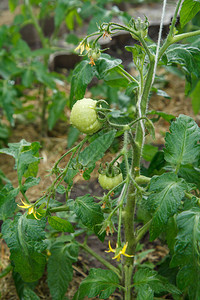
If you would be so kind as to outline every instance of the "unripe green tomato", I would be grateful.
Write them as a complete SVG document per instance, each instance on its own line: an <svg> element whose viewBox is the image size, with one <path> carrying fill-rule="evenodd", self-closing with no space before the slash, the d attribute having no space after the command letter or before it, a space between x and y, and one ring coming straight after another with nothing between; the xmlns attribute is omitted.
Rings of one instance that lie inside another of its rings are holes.
<svg viewBox="0 0 200 300"><path fill-rule="evenodd" d="M96 110L95 111L97 101L89 98L84 98L82 99L77 101L72 108L70 119L70 123L79 130L83 133L90 134L92 134L98 131L102 127L102 123L98 120L98 118Z"/></svg>
<svg viewBox="0 0 200 300"><path fill-rule="evenodd" d="M111 190L112 189L122 182L123 180L123 178L122 173L119 174L113 177L109 177L105 175L107 174L99 174L99 175L98 179L99 183L103 189Z"/></svg>
<svg viewBox="0 0 200 300"><path fill-rule="evenodd" d="M94 61L98 60L98 59L101 55L101 53L99 52L93 52L92 54L91 52L91 57L92 57Z"/></svg>

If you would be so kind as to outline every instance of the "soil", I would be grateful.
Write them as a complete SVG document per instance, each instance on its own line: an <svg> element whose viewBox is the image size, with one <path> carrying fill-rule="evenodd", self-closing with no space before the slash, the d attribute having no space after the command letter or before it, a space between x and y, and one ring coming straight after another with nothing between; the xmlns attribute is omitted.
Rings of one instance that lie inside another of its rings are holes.
<svg viewBox="0 0 200 300"><path fill-rule="evenodd" d="M42 179L37 188L33 187L28 192L28 196L33 202L40 197L46 188L50 184L52 179L48 175L47 170L51 169L55 161L66 151L67 145L67 134L69 126L68 122L59 121L53 131L49 133L49 137L40 137L40 128L38 123L31 124L31 123L25 124L17 120L11 136L8 142L19 142L22 138L30 142L36 141L40 141L42 147L40 153L42 159L39 168L39 176ZM165 83L164 90L172 99L166 99L159 96L153 95L149 105L149 110L159 110L177 116L180 114L186 114L194 118L199 125L200 118L193 113L190 99L185 97L184 89L185 84L183 80L172 74L169 73L165 75ZM73 265L74 272L74 276L66 295L71 300L80 283L87 275L91 267L99 268L97 267L105 268L101 264L82 251L80 252L77 263ZM97 196L102 196L103 192L97 181L97 167L92 175L92 179L85 182L79 173L75 179L75 185L71 193L71 199L86 193L94 194ZM143 261L155 264L160 261L168 252L167 247L161 245L158 239L153 243L149 242L147 234L143 241L145 250L152 249L146 256ZM1 300L17 300L18 298L13 281L11 272L1 280L0 282ZM111 237L106 237L104 243L99 242L98 237L90 236L88 240L88 245L96 252L100 255L108 259L109 256L112 263L111 255L104 252L108 247L108 241L110 238L114 245L116 238L115 234ZM6 155L0 155L0 168L12 182L15 188L17 184L16 174L13 170L14 166L14 160ZM148 141L161 145L164 145L164 134L169 128L169 123L161 119L156 124L156 138L154 142L148 137ZM40 299L51 300L46 280L46 274L43 275L36 289L36 292ZM9 263L9 251L4 241L0 239L0 273ZM116 292L110 299L120 299L120 295ZM66 165L67 156L60 165ZM112 155L108 153L106 159L109 161ZM70 112L67 108L65 112L68 117ZM68 86L65 93L70 91ZM162 74L166 71L160 70ZM88 91L87 96L91 96Z"/></svg>

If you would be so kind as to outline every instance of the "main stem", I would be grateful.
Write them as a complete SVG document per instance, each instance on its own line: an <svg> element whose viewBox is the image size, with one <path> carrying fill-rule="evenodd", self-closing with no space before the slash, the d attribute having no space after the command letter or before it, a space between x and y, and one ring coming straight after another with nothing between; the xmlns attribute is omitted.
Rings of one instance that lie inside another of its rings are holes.
<svg viewBox="0 0 200 300"><path fill-rule="evenodd" d="M129 185L127 201L125 208L124 226L125 230L125 238L128 243L127 252L130 255L134 255L136 246L137 243L135 230L134 225L134 218L136 205L137 195L137 189L131 180ZM141 120L137 126L135 137L135 139L132 145L133 149L133 159L131 171L131 176L134 178L140 176L140 163L144 141L144 128ZM153 55L151 55L150 60L149 69L146 81L143 89L141 89L142 93L139 97L139 101L138 114L142 116L142 117L146 117L146 112L148 104L149 96L152 84L154 68L155 60ZM134 268L134 258L127 257L124 266L124 270L125 300L129 300L133 299L132 287L131 287Z"/></svg>

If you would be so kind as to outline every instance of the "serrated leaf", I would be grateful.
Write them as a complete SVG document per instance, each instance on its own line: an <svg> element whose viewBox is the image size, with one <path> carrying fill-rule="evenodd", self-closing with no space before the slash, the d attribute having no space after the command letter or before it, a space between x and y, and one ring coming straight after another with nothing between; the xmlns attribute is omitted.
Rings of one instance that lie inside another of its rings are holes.
<svg viewBox="0 0 200 300"><path fill-rule="evenodd" d="M70 106L72 107L74 103L74 99L79 100L77 99L81 99L84 97L87 85L90 83L96 72L94 68L90 65L88 60L83 60L77 65L73 72L72 80L71 82L70 101Z"/></svg>
<svg viewBox="0 0 200 300"><path fill-rule="evenodd" d="M48 220L50 226L58 231L64 232L68 232L73 233L74 231L74 229L70 222L64 219L62 219L56 216L50 216L49 215Z"/></svg>
<svg viewBox="0 0 200 300"><path fill-rule="evenodd" d="M31 176L29 177L25 180L25 181L23 185L24 192L25 192L30 188L34 186L39 184L40 180L40 178L36 178Z"/></svg>
<svg viewBox="0 0 200 300"><path fill-rule="evenodd" d="M173 63L181 65L188 75L194 74L197 78L200 74L199 66L200 64L199 57L200 53L200 49L197 47L192 46L188 45L178 44L174 44L169 47L166 52L167 62L168 65L175 64Z"/></svg>
<svg viewBox="0 0 200 300"><path fill-rule="evenodd" d="M27 177L32 176L36 176L37 174L38 168L38 164L40 159L38 154L40 146L39 142L36 142L30 143L23 139L18 143L8 143L9 148L0 149L0 153L2 153L13 156L15 159L15 165L17 169L17 173L19 182L21 183L22 179L23 176L27 178Z"/></svg>
<svg viewBox="0 0 200 300"><path fill-rule="evenodd" d="M44 229L46 221L44 220L35 220L26 218L26 215L17 214L14 219L15 220L8 219L3 223L2 230L3 237L7 244L10 249L11 256L9 257L14 264L14 270L20 274L22 278L25 282L32 282L38 280L42 276L46 262L46 256L42 253L46 248L46 244L44 243L45 235Z"/></svg>
<svg viewBox="0 0 200 300"><path fill-rule="evenodd" d="M197 0L184 0L184 1L181 8L180 13L180 21L182 29L200 10L200 2Z"/></svg>
<svg viewBox="0 0 200 300"><path fill-rule="evenodd" d="M154 298L154 293L152 289L151 290L150 286L144 284L140 289L138 289L137 297L136 300L153 300Z"/></svg>
<svg viewBox="0 0 200 300"><path fill-rule="evenodd" d="M199 157L199 151L200 145L197 144L200 138L200 130L198 126L192 118L184 115L180 115L176 120L176 121L171 124L170 129L170 133L166 133L165 141L166 141L164 152L164 156L166 161L172 165L179 168L181 165L194 163Z"/></svg>
<svg viewBox="0 0 200 300"><path fill-rule="evenodd" d="M11 217L17 206L15 200L15 199L19 192L19 188L16 188L14 189L11 184L6 184L0 191L0 220L5 220L9 217Z"/></svg>
<svg viewBox="0 0 200 300"><path fill-rule="evenodd" d="M65 194L66 192L66 188L62 185L61 184L56 188L56 192L60 194Z"/></svg>
<svg viewBox="0 0 200 300"><path fill-rule="evenodd" d="M24 295L26 292L26 290L34 290L38 283L38 281L32 282L24 282L21 277L20 274L14 271L12 273L12 278L13 278L16 289L17 295L18 295L20 300L23 299L25 299L24 296ZM27 299L27 297L26 300L32 300L32 298L30 299L31 298ZM29 292L28 294L30 294ZM35 299L34 297L33 299Z"/></svg>
<svg viewBox="0 0 200 300"><path fill-rule="evenodd" d="M151 179L150 184L149 191L153 193L148 197L147 202L148 207L154 212L150 228L150 239L153 240L161 233L168 221L169 217L174 215L177 211L183 197L188 188L186 183L183 179L179 179L175 173L166 173L160 176L155 176Z"/></svg>
<svg viewBox="0 0 200 300"><path fill-rule="evenodd" d="M83 165L84 166L90 167L92 165L97 161L102 158L105 152L111 145L115 137L116 131L117 130L112 130L108 132L103 134L98 137L87 147L80 153L79 158L79 163Z"/></svg>
<svg viewBox="0 0 200 300"><path fill-rule="evenodd" d="M72 279L73 275L73 271L72 264L77 261L79 246L78 248L78 244L71 242L73 243L66 243L68 244L61 243L57 243L53 245L50 249L51 254L49 258L47 267L48 275L48 279L47 277L48 284L52 298L54 300L62 300L70 282Z"/></svg>
<svg viewBox="0 0 200 300"><path fill-rule="evenodd" d="M24 291L23 296L23 300L40 300L40 299L34 291L29 288L25 288Z"/></svg>
<svg viewBox="0 0 200 300"><path fill-rule="evenodd" d="M178 176L183 178L187 182L196 185L199 190L200 188L200 169L190 164L186 164L188 165L181 165L180 170L179 168Z"/></svg>
<svg viewBox="0 0 200 300"><path fill-rule="evenodd" d="M175 286L168 282L166 278L159 275L158 275L157 271L145 268L141 268L135 273L134 278L134 282L136 289L138 293L137 299L140 300L144 297L143 299L154 299L153 297L154 293L168 292L174 294L180 294L180 292Z"/></svg>
<svg viewBox="0 0 200 300"><path fill-rule="evenodd" d="M99 79L103 79L104 77L108 72L109 71L120 65L122 63L121 59L115 59L111 57L107 54L101 54L100 58L95 62L96 66L97 74L96 74Z"/></svg>
<svg viewBox="0 0 200 300"><path fill-rule="evenodd" d="M86 296L89 298L95 297L99 296L99 299L108 299L109 296L114 292L116 288L119 283L119 279L118 277L113 271L109 270L98 269L92 268L90 271L89 275L81 282L80 287L78 292L78 296L76 299L80 300L84 298Z"/></svg>
<svg viewBox="0 0 200 300"><path fill-rule="evenodd" d="M161 117L165 120L169 122L173 120L174 118L175 120L175 116L171 114L168 114L164 112L153 110L151 111L149 111L148 114L152 115L152 114L154 115L155 114L159 116L160 117Z"/></svg>
<svg viewBox="0 0 200 300"><path fill-rule="evenodd" d="M99 232L101 227L101 223L102 223L104 219L101 207L98 203L95 202L93 197L92 197L88 194L84 195L84 196L76 198L76 200L74 204L74 210L76 214L83 224L94 231L98 236L100 240L103 240L105 236L104 234L99 235Z"/></svg>
<svg viewBox="0 0 200 300"><path fill-rule="evenodd" d="M194 208L183 212L177 216L177 221L178 233L174 249L174 255L171 262L172 267L178 266L180 270L179 271L177 278L178 287L183 291L188 289L189 293L189 299L199 299L200 295L200 272L199 261L200 253L199 249L200 241L200 208Z"/></svg>

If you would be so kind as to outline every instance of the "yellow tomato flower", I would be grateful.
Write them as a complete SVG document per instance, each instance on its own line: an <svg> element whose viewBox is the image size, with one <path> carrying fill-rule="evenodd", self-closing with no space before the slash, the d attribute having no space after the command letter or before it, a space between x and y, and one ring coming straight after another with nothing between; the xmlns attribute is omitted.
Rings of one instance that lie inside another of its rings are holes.
<svg viewBox="0 0 200 300"><path fill-rule="evenodd" d="M28 211L28 215L33 214L33 215L35 218L35 219L39 220L39 217L38 219L37 214L40 215L37 211L36 213L35 207L33 206L29 208Z"/></svg>
<svg viewBox="0 0 200 300"><path fill-rule="evenodd" d="M82 54L84 50L89 51L90 49L91 48L87 45L88 44L82 41L81 43L80 41L80 43L75 50L76 51L80 50L80 54Z"/></svg>
<svg viewBox="0 0 200 300"><path fill-rule="evenodd" d="M18 205L18 207L26 209L28 209L28 215L33 214L34 217L38 220L39 220L36 214L37 214L41 215L37 212L36 211L34 205L35 204L31 204L25 203L21 198L21 203L22 201L23 205L16 204Z"/></svg>
<svg viewBox="0 0 200 300"><path fill-rule="evenodd" d="M28 208L32 207L32 204L25 203L21 198L21 201L23 205L21 205L17 204L18 207L28 209Z"/></svg>
<svg viewBox="0 0 200 300"><path fill-rule="evenodd" d="M110 242L109 240L109 249L108 251L104 251L108 253L112 252L116 254L115 255L112 259L117 259L117 261L120 261L121 257L121 255L123 255L127 257L132 257L135 255L129 255L125 253L128 245L128 241L123 247L124 248L120 247L118 249L118 245L116 243L116 249L112 249Z"/></svg>

